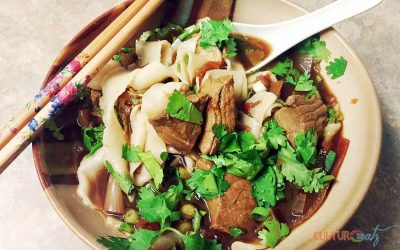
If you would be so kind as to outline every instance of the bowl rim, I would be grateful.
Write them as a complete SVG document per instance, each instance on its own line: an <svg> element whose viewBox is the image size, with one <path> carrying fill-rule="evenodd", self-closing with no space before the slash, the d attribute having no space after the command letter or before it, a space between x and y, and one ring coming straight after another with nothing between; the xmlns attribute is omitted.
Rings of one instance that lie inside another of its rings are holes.
<svg viewBox="0 0 400 250"><path fill-rule="evenodd" d="M373 107L375 107L375 115L378 119L374 119L374 126L376 129L373 136L375 145L371 163L375 167L363 181L369 185L362 185L353 196L353 202L347 205L348 210L339 218L332 223L329 227L339 231L349 220L355 213L360 206L366 195L377 170L379 162L382 142L382 122L381 107L373 80L367 67L358 54L335 28L332 27L325 30L333 33L351 55L358 65L362 66L366 73L371 84L367 84L366 87L370 88L373 98ZM40 159L39 143L36 139L32 144L33 157L36 171L45 194L53 208L68 228L89 246L96 249L97 245L93 241L89 239L87 232L81 228L77 228L74 224L68 217L61 204L55 195L54 189L47 184L46 178L42 170ZM91 21L80 30L67 44L59 53L51 65L41 86L43 87L54 73L54 69L59 66L58 63L63 54L64 50L83 34L92 27L100 20L122 5L133 1L131 0L125 0L107 10ZM315 240L310 243L304 243L299 247L315 248L319 248L330 240ZM298 5L286 0L278 0L304 13L310 12Z"/></svg>

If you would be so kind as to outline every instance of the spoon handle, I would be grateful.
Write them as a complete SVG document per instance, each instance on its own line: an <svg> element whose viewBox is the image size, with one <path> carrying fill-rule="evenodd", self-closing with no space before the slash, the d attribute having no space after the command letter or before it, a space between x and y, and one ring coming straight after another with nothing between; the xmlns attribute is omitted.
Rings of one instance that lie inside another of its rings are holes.
<svg viewBox="0 0 400 250"><path fill-rule="evenodd" d="M272 51L270 55L257 65L252 68L249 72L255 71L263 66L290 48L307 38L338 23L351 17L364 12L372 8L382 2L384 0L337 0L337 1L313 12L307 14L290 20L278 23L265 25L255 25L238 23L234 23L235 31L243 34L254 35L267 41L272 47Z"/></svg>
<svg viewBox="0 0 400 250"><path fill-rule="evenodd" d="M310 13L288 21L276 24L268 25L270 26L269 31L271 39L278 40L282 39L281 35L283 35L292 41L292 46L311 36L336 24L349 18L364 12L372 8L382 2L382 0L338 0L333 3L315 11ZM273 43L278 45L279 43Z"/></svg>

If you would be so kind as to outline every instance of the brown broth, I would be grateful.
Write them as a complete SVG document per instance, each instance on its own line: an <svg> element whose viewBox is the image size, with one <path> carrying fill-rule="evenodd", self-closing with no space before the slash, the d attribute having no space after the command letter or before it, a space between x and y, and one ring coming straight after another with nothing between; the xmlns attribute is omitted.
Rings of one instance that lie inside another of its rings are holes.
<svg viewBox="0 0 400 250"><path fill-rule="evenodd" d="M243 35L237 33L233 35L237 44L237 56L238 60L242 63L245 69L247 70L251 68L256 65L264 59L271 54L272 46L268 42L253 36Z"/></svg>

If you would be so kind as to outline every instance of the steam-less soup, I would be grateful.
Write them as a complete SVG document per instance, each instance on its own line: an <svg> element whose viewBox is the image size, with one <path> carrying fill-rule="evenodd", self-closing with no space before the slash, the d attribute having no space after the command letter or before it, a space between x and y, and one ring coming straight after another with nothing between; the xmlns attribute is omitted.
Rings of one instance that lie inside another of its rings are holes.
<svg viewBox="0 0 400 250"><path fill-rule="evenodd" d="M90 102L89 108L81 111L79 121L83 131L83 140L88 154L82 159L78 172L79 185L78 193L86 205L103 213L108 222L119 229L126 237L99 236L98 241L110 249L224 249L257 245L274 248L295 227L311 216L322 204L334 179L346 151L348 141L340 137L343 117L338 104L320 75L322 60L330 60L330 53L323 41L316 37L308 39L262 70L247 76L245 70L264 58L272 48L259 39L233 34L231 22L205 19L185 29L175 25L168 25L164 28L146 32L133 44L122 49L90 83L90 94L84 98ZM333 77L339 77L345 70L332 62L327 69ZM181 41L175 48L170 45L178 36Z"/></svg>

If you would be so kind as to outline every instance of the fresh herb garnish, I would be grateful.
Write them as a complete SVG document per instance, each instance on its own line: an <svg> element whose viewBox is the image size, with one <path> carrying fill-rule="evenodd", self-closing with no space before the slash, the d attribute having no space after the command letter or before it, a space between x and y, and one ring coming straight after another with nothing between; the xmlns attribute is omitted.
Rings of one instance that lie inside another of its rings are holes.
<svg viewBox="0 0 400 250"><path fill-rule="evenodd" d="M97 150L103 146L103 135L105 127L104 125L100 125L99 127L87 128L83 128L83 142L85 147L89 150L89 154L87 155L91 155Z"/></svg>
<svg viewBox="0 0 400 250"><path fill-rule="evenodd" d="M295 73L293 67L293 62L291 59L287 58L282 62L278 62L271 70L272 73L279 76L289 75L293 75Z"/></svg>
<svg viewBox="0 0 400 250"><path fill-rule="evenodd" d="M201 24L201 37L199 43L202 48L207 49L211 49L214 45L221 49L226 48L228 57L232 57L236 55L237 48L236 47L236 43L233 37L230 37L231 32L233 31L233 27L232 23L228 18L222 21L214 20L203 21Z"/></svg>
<svg viewBox="0 0 400 250"><path fill-rule="evenodd" d="M174 210L179 198L181 194L181 185L178 189L178 186L172 186L167 192L156 195L152 192L152 190L145 187L142 187L139 192L140 199L137 203L137 207L139 208L139 215L143 217L146 221L151 222L156 222L160 224L161 228L168 227L173 220Z"/></svg>
<svg viewBox="0 0 400 250"><path fill-rule="evenodd" d="M278 161L280 164L282 169L281 170L282 175L290 182L295 184L306 192L317 192L323 188L324 188L325 184L334 178L334 177L325 173L325 171L318 169L309 170L305 165L297 160L295 151L288 143L287 146L280 149L278 153Z"/></svg>
<svg viewBox="0 0 400 250"><path fill-rule="evenodd" d="M128 238L122 238L110 236L108 237L97 237L97 241L102 244L106 247L111 250L138 250L149 249L154 241L159 235L159 232L143 229L139 229Z"/></svg>
<svg viewBox="0 0 400 250"><path fill-rule="evenodd" d="M327 111L328 115L328 123L336 123L337 121L336 112L333 108L329 107L328 107Z"/></svg>
<svg viewBox="0 0 400 250"><path fill-rule="evenodd" d="M222 169L215 167L209 171L198 169L191 173L191 178L186 181L187 186L193 191L194 191L202 198L209 200L222 195L229 188L229 184L224 178L224 174Z"/></svg>
<svg viewBox="0 0 400 250"><path fill-rule="evenodd" d="M336 58L332 61L329 64L326 68L328 74L331 75L331 79L336 79L344 75L345 72L347 67L347 60L342 57L338 58Z"/></svg>
<svg viewBox="0 0 400 250"><path fill-rule="evenodd" d="M161 166L153 155L150 151L146 152L141 151L140 148L136 147L130 148L128 144L124 144L122 148L122 158L130 162L136 163L141 162L142 162L152 178L153 178L156 188L158 189L163 179L163 172Z"/></svg>
<svg viewBox="0 0 400 250"><path fill-rule="evenodd" d="M304 92L310 92L307 94L307 98L309 98L314 95L317 91L317 87L313 85L313 80L310 79L311 75L307 72L302 73L304 74L295 74L286 76L285 81L295 86L294 90Z"/></svg>
<svg viewBox="0 0 400 250"><path fill-rule="evenodd" d="M325 162L325 171L328 173L330 173L335 162L337 157L336 153L334 151L330 150L326 157Z"/></svg>
<svg viewBox="0 0 400 250"><path fill-rule="evenodd" d="M286 138L284 130L278 124L275 119L271 119L264 125L263 129L263 133L261 137L258 141L254 146L257 150L275 149L276 150L281 146L286 146L287 142L287 138Z"/></svg>
<svg viewBox="0 0 400 250"><path fill-rule="evenodd" d="M127 223L124 223L120 224L120 225L118 229L122 232L133 233L133 229L132 226L131 226Z"/></svg>
<svg viewBox="0 0 400 250"><path fill-rule="evenodd" d="M229 230L231 236L235 238L238 237L239 237L245 233L240 229L235 227L230 227Z"/></svg>
<svg viewBox="0 0 400 250"><path fill-rule="evenodd" d="M140 36L139 41L153 41L168 40L169 42L173 42L183 31L182 27L181 26L177 24L170 23L165 26L161 28L156 28L155 30L151 31L146 31Z"/></svg>
<svg viewBox="0 0 400 250"><path fill-rule="evenodd" d="M121 55L119 54L117 54L113 56L112 60L116 61L117 63L121 63L122 62L121 59Z"/></svg>
<svg viewBox="0 0 400 250"><path fill-rule="evenodd" d="M296 154L298 159L301 159L301 163L302 162L307 166L311 165L316 163L317 155L317 144L318 136L315 130L313 129L309 129L304 133L300 133L296 135L295 142L297 147L296 148Z"/></svg>
<svg viewBox="0 0 400 250"><path fill-rule="evenodd" d="M265 221L264 224L266 228L258 232L258 236L261 240L261 243L269 247L275 247L284 237L288 235L290 230L287 224L283 223L278 222L280 221L274 220L268 220L270 221Z"/></svg>
<svg viewBox="0 0 400 250"><path fill-rule="evenodd" d="M169 100L166 111L171 117L184 121L189 122L200 125L203 123L203 117L201 112L183 95L177 91L174 91L170 97Z"/></svg>
<svg viewBox="0 0 400 250"><path fill-rule="evenodd" d="M259 221L265 221L271 214L270 210L264 207L257 207L253 209L252 213L251 213L254 218Z"/></svg>
<svg viewBox="0 0 400 250"><path fill-rule="evenodd" d="M297 53L300 54L308 54L312 56L314 58L328 62L330 58L331 54L331 52L327 49L325 41L321 40L318 36L314 36L309 38L305 40L297 46Z"/></svg>
<svg viewBox="0 0 400 250"><path fill-rule="evenodd" d="M61 141L64 140L64 136L60 131L63 127L64 126L58 127L56 123L53 119L48 119L45 124L45 128L47 128L57 140Z"/></svg>
<svg viewBox="0 0 400 250"><path fill-rule="evenodd" d="M311 76L309 72L305 72L302 74L297 70L293 68L293 62L291 59L287 58L282 62L278 62L271 70L271 72L275 74L284 78L285 82L289 83L295 86L295 90L298 91L305 92L309 92L307 95L308 98L317 93L317 89L315 85L313 84L314 82L311 78Z"/></svg>
<svg viewBox="0 0 400 250"><path fill-rule="evenodd" d="M105 166L108 172L113 176L115 180L118 184L123 192L129 195L131 194L134 188L134 186L131 178L129 174L123 174L116 172L110 162L106 161L105 164Z"/></svg>
<svg viewBox="0 0 400 250"><path fill-rule="evenodd" d="M263 207L267 208L273 206L275 206L278 199L277 198L276 194L277 190L276 186L277 182L276 178L275 173L272 167L268 167L265 172L258 177L258 178L253 181L252 182L253 191L252 192L253 196L256 200L259 207Z"/></svg>

